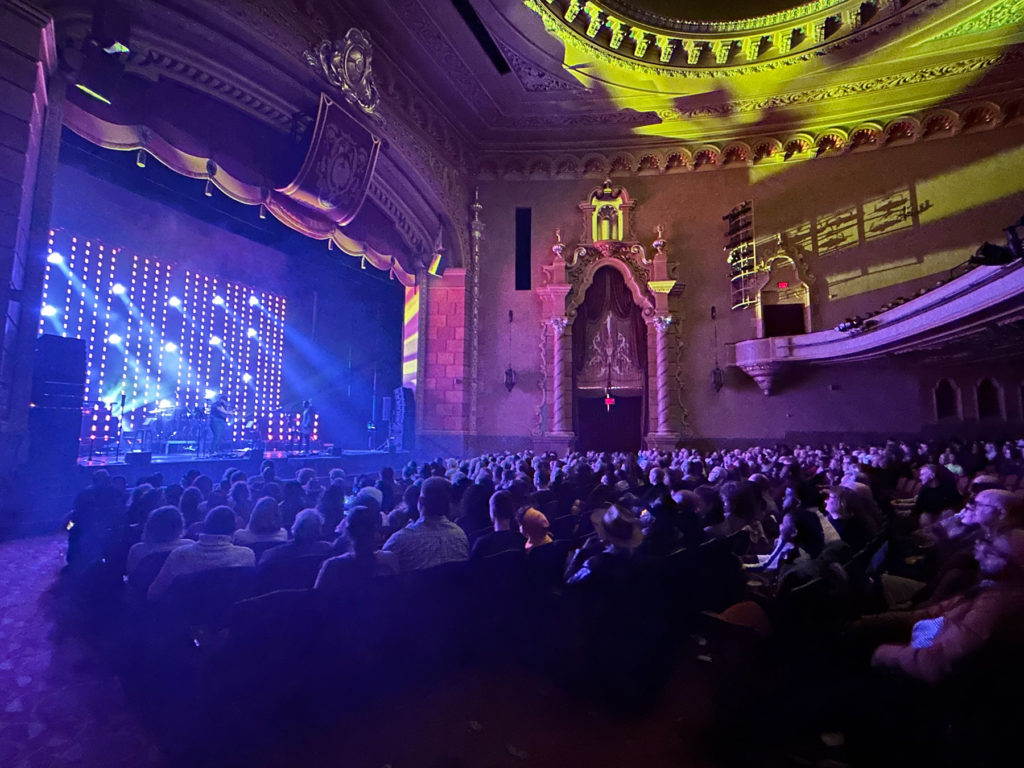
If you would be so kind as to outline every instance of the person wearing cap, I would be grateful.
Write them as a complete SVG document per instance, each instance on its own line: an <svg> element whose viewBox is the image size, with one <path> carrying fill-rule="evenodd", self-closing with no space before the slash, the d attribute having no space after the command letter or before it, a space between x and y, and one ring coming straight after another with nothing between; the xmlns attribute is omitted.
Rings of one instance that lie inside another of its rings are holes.
<svg viewBox="0 0 1024 768"><path fill-rule="evenodd" d="M432 476L423 481L418 499L419 519L394 533L385 543L383 550L397 554L401 572L424 569L450 562L467 560L469 556L469 547L467 535L458 525L448 519L452 502L452 486L444 477Z"/></svg>

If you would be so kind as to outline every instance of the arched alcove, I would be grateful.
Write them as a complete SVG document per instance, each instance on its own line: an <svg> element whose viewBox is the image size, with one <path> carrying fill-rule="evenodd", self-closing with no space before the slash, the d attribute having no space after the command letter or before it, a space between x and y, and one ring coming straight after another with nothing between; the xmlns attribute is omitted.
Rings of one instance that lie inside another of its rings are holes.
<svg viewBox="0 0 1024 768"><path fill-rule="evenodd" d="M810 332L810 291L808 285L802 280L795 262L789 255L778 254L768 262L765 277L760 283L756 306L757 310L758 336L762 338L769 337L798 335Z"/></svg>
<svg viewBox="0 0 1024 768"><path fill-rule="evenodd" d="M933 392L936 416L938 422L958 420L962 419L962 405L959 388L951 379L942 379L936 385Z"/></svg>
<svg viewBox="0 0 1024 768"><path fill-rule="evenodd" d="M643 313L620 270L610 264L595 271L592 281L576 311L572 326L572 346L573 424L580 450L635 451L641 447L646 424L648 383L647 356L647 328Z"/></svg>
<svg viewBox="0 0 1024 768"><path fill-rule="evenodd" d="M978 382L976 389L978 419L982 421L1000 420L1004 418L1001 387L992 379L987 377Z"/></svg>

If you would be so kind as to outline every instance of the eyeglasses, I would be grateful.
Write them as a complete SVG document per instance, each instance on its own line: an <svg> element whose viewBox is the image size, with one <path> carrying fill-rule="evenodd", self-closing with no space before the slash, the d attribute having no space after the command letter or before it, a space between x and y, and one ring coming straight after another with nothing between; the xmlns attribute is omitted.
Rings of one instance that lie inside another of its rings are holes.
<svg viewBox="0 0 1024 768"><path fill-rule="evenodd" d="M975 510L981 508L998 509L1001 508L997 505L981 502L979 502L972 500L965 505L965 509Z"/></svg>

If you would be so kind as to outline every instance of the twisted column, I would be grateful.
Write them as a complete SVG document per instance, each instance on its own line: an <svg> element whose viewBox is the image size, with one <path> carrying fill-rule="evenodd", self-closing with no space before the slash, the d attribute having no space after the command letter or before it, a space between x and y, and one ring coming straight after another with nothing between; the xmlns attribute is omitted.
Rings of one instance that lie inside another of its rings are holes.
<svg viewBox="0 0 1024 768"><path fill-rule="evenodd" d="M662 434L669 433L671 429L670 420L671 407L668 341L668 329L675 319L670 315L660 315L653 318L653 323L657 331L656 344L656 377L658 394L657 401L657 433Z"/></svg>
<svg viewBox="0 0 1024 768"><path fill-rule="evenodd" d="M561 316L550 319L549 324L552 330L553 344L553 377L552 386L553 422L552 426L555 433L567 433L571 431L569 426L571 414L571 379L569 375L568 366L571 362L570 335L565 333L565 329L569 326L569 319Z"/></svg>

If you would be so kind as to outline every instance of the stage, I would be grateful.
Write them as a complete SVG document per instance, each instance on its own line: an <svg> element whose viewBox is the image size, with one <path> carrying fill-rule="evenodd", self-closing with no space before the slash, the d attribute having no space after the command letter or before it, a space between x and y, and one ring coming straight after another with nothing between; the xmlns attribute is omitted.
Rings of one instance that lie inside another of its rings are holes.
<svg viewBox="0 0 1024 768"><path fill-rule="evenodd" d="M315 469L319 477L325 477L331 469L342 468L349 476L379 471L382 467L390 466L399 472L411 458L410 452L397 452L366 450L346 450L335 452L256 451L240 449L215 456L198 458L193 454L126 453L119 455L99 455L80 457L78 464L80 474L87 476L97 469L106 469L113 475L125 475L131 486L139 478L159 472L163 475L165 484L173 483L193 467L217 480L227 468L236 468L251 475L257 473L262 462L268 459L274 463L276 475L280 478L289 479L301 468L308 467Z"/></svg>

